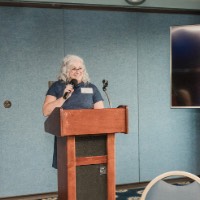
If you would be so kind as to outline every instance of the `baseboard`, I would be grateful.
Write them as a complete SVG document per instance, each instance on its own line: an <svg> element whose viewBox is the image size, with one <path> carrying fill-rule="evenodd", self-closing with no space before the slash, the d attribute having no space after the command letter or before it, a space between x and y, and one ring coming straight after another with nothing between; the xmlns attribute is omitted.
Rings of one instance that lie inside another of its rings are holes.
<svg viewBox="0 0 200 200"><path fill-rule="evenodd" d="M50 192L50 193L34 194L26 195L11 197L0 198L0 200L36 200L50 198L54 198L55 196L55 199L58 195L57 192Z"/></svg>
<svg viewBox="0 0 200 200"><path fill-rule="evenodd" d="M34 194L11 197L0 198L0 200L35 200L51 198L55 198L59 195L58 194L57 192L49 192L51 193ZM139 188L146 187L146 185L150 182L139 182L137 183L132 183L128 184L116 185L116 190L124 189L128 189ZM174 184L172 183L181 182L191 181L191 179L186 177L187 178L176 178L165 180L168 182ZM200 178L200 175L199 176Z"/></svg>
<svg viewBox="0 0 200 200"><path fill-rule="evenodd" d="M117 185L116 188L117 190L124 189L139 188L146 187L149 182L148 180L147 182L143 182L133 183L127 184ZM191 179L186 177L182 178L176 178L166 179L165 181L172 184L175 183L180 182L184 182L191 181ZM200 177L199 175L198 177Z"/></svg>

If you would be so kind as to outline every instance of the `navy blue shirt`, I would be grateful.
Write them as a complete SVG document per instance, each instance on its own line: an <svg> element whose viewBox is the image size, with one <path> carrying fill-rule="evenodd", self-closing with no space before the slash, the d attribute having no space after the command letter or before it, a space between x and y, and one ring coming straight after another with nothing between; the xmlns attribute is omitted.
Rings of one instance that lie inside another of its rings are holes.
<svg viewBox="0 0 200 200"><path fill-rule="evenodd" d="M93 108L95 103L99 101L103 101L103 99L99 91L95 85L91 83L83 83L83 82L74 87L74 91L69 99L66 100L62 106L63 109L88 109ZM63 96L63 93L66 85L64 81L59 80L59 81L54 82L47 92L47 95L56 96L54 97L59 98Z"/></svg>
<svg viewBox="0 0 200 200"><path fill-rule="evenodd" d="M63 109L89 109L93 108L95 103L99 101L103 101L103 99L98 89L94 84L90 83L83 83L83 82L74 87L74 91L71 96L71 97L66 100L62 106ZM47 92L46 96L47 95L55 96L57 99L63 96L63 93L66 86L66 83L63 81L59 80L59 81L54 82ZM54 147L53 161L52 166L55 168L57 168L57 143L56 138L55 136Z"/></svg>

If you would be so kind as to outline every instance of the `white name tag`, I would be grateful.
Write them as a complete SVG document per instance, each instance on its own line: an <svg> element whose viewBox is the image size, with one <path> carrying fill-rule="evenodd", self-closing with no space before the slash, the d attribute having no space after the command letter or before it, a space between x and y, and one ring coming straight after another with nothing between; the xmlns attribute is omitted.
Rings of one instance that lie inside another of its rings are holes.
<svg viewBox="0 0 200 200"><path fill-rule="evenodd" d="M81 88L81 93L92 94L93 94L93 88Z"/></svg>

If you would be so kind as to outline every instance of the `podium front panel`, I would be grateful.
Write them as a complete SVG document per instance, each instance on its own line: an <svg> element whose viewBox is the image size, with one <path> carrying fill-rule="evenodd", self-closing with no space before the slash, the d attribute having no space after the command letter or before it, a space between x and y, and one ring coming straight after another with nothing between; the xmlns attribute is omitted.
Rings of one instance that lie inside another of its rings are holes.
<svg viewBox="0 0 200 200"><path fill-rule="evenodd" d="M92 164L94 165L77 166L76 169L76 182L77 200L102 200L107 199L107 177L106 173L101 173L101 169L102 167L106 169L106 165L104 164ZM84 136L76 136L75 138L76 150L76 157L85 157L98 156L102 156L107 154L107 149L106 145L107 139L107 135L86 135Z"/></svg>
<svg viewBox="0 0 200 200"><path fill-rule="evenodd" d="M45 122L45 131L59 137L69 136L76 135L88 135L117 133L128 133L128 110L126 106L121 108L115 108L95 109L91 109L69 110L64 110L61 108L55 108L51 115L47 119Z"/></svg>
<svg viewBox="0 0 200 200"><path fill-rule="evenodd" d="M105 174L100 175L100 167L103 165L98 164L97 165L77 166L76 169L76 184L77 200L106 200L107 198L107 175Z"/></svg>
<svg viewBox="0 0 200 200"><path fill-rule="evenodd" d="M95 156L106 155L107 153L106 140L107 136L105 135L87 135L83 136L77 136L75 137L76 147L76 157L82 157Z"/></svg>
<svg viewBox="0 0 200 200"><path fill-rule="evenodd" d="M127 128L128 120L127 113L127 109L123 108L109 108L111 109L105 108L107 109L93 109L71 110L60 110L61 114L61 128L59 137L60 136L80 135L95 134L100 134L107 133L105 134L114 133L126 133L128 132Z"/></svg>

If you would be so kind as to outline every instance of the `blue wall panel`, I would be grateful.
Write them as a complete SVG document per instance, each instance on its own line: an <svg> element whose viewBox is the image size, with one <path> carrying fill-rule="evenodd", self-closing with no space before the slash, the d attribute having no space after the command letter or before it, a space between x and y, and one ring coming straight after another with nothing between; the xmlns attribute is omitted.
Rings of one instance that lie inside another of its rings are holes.
<svg viewBox="0 0 200 200"><path fill-rule="evenodd" d="M193 24L198 23L200 17L185 15L151 14L139 14L139 30L138 45L138 66L139 75L138 79L139 103L139 114L140 162L141 181L150 180L161 173L171 170L185 170L196 174L200 174L200 160L198 159L200 152L200 133L198 128L200 124L197 119L200 118L199 111L196 109L170 109L170 38L169 27L182 24Z"/></svg>
<svg viewBox="0 0 200 200"><path fill-rule="evenodd" d="M57 183L55 170L50 167L51 165L53 146L53 137L44 133L43 123L44 119L41 107L43 103L45 93L48 87L48 80L54 80L52 75L57 73L57 66L59 61L63 56L63 24L61 19L63 15L61 10L45 9L15 8L8 8L0 7L0 24L1 28L0 33L0 72L0 100L1 104L0 111L0 156L1 160L0 165L0 197L55 191ZM12 106L9 110L3 107L3 102L8 99L12 102Z"/></svg>
<svg viewBox="0 0 200 200"><path fill-rule="evenodd" d="M116 155L117 161L116 165L117 169L117 184L136 182L139 182L138 159L138 139L137 116L137 41L137 37L132 37L137 35L137 31L136 14L132 13L114 12L103 11L99 12L93 11L65 11L65 54L73 53L77 54L84 58L85 60L88 71L91 77L92 82L96 84L101 91L104 99L106 107L109 107L106 97L102 90L102 79L107 79L109 82L108 93L113 106L116 107L122 104L129 105L130 130L128 135L117 135ZM135 162L126 162L131 160Z"/></svg>
<svg viewBox="0 0 200 200"><path fill-rule="evenodd" d="M200 175L200 163L199 159L200 147L200 126L199 119L200 111L196 109L170 109L170 40L169 31L170 26L185 24L197 24L200 19L199 15L183 15L102 11L49 9L0 7L0 57L1 61L0 66L0 159L0 179L3 180L0 189L0 197L57 191L56 170L51 168L51 164L53 148L53 136L44 132L43 124L45 119L41 111L45 93L48 87L48 81L56 79L63 56L67 54L77 54L84 58L92 82L98 86L105 100L105 106L109 107L106 97L102 90L102 79L109 79L108 91L113 107L123 104L129 105L129 135L117 134L116 141L116 152L117 184L131 183L150 180L160 173L171 170L186 170ZM10 109L5 109L2 103L7 99L11 100L13 104Z"/></svg>

